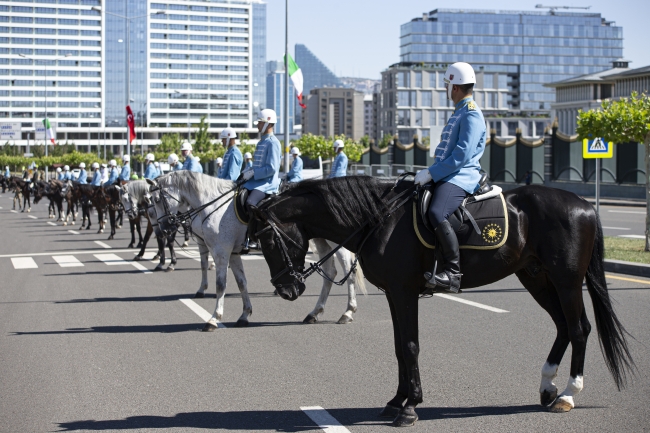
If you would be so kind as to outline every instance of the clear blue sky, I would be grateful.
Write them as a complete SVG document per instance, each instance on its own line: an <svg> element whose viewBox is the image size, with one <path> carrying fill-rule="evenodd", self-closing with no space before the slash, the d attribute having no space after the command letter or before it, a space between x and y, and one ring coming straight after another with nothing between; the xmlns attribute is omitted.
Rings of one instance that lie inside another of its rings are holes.
<svg viewBox="0 0 650 433"><path fill-rule="evenodd" d="M400 25L433 9L442 8L525 10L535 10L535 5L539 3L556 6L591 6L590 12L595 12L623 27L624 47L624 57L632 62L631 67L650 66L650 52L648 32L650 9L650 0L538 0L516 3L503 0L469 0L453 3L447 3L418 0L392 1L380 0L373 2L354 0L289 0L289 41L292 54L295 43L303 43L339 76L355 76L367 78L379 78L381 71L391 64L399 61L399 35ZM285 0L267 0L267 60L281 60L284 52L285 36Z"/></svg>

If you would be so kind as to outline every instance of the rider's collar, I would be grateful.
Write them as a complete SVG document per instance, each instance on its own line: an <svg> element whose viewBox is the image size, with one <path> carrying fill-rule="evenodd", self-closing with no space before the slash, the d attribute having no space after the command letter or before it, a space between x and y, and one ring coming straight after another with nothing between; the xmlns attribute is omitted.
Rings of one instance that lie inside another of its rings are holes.
<svg viewBox="0 0 650 433"><path fill-rule="evenodd" d="M458 109L463 107L473 100L473 97L471 96L467 96L469 97L464 98L455 105L455 110L459 110Z"/></svg>
<svg viewBox="0 0 650 433"><path fill-rule="evenodd" d="M262 137L263 139L273 135L275 134L273 132L269 132L262 135Z"/></svg>

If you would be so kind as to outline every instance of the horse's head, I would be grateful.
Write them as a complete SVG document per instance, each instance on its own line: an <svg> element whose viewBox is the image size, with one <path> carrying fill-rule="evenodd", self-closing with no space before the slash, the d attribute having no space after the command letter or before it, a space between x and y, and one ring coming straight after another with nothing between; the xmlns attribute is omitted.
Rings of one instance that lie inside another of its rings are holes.
<svg viewBox="0 0 650 433"><path fill-rule="evenodd" d="M303 275L306 254L308 250L309 238L297 223L281 223L268 209L252 207L253 217L249 223L254 225L251 228L258 238L262 251L271 273L271 283L283 299L292 301L297 299L305 290L304 276Z"/></svg>
<svg viewBox="0 0 650 433"><path fill-rule="evenodd" d="M153 228L157 236L168 236L176 232L179 227L179 221L176 215L183 206L181 199L177 196L177 192L170 188L160 185L157 180L145 179L150 187L149 191L145 196L145 200L147 204L147 212Z"/></svg>
<svg viewBox="0 0 650 433"><path fill-rule="evenodd" d="M123 207L129 219L136 219L138 215L138 206L137 199L134 195L129 193L128 184L126 184L119 187L120 199Z"/></svg>

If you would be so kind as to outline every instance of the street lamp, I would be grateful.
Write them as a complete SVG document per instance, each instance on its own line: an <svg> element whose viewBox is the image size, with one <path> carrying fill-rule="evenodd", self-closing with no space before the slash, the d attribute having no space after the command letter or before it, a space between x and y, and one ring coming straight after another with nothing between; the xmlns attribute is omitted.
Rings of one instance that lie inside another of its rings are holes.
<svg viewBox="0 0 650 433"><path fill-rule="evenodd" d="M127 101L127 106L130 99L130 24L131 20L132 20L149 16L151 14L146 14L133 17L129 17L118 14L112 12L104 11L105 14L111 15L125 20L127 28L126 31L126 49L127 53L126 70L127 93L126 97ZM127 154L130 155L131 151L129 136L129 128L127 123ZM94 6L90 9L101 13L103 9L99 6ZM167 13L164 11L158 11L153 15L163 15Z"/></svg>
<svg viewBox="0 0 650 433"><path fill-rule="evenodd" d="M48 119L47 112L47 80L48 82L47 73L47 61L53 61L55 62L71 56L71 54L69 53L59 58L51 60L47 59L35 59L26 55L21 53L19 56L36 62L39 60L44 60L44 83L45 91L44 95L45 99L45 119ZM44 135L45 149L45 156L48 156L47 131L46 130ZM45 169L45 179L48 180L48 167L46 164Z"/></svg>
<svg viewBox="0 0 650 433"><path fill-rule="evenodd" d="M191 142L191 128L190 111L190 107L189 94L187 93L182 93L178 90L174 90L175 93L180 95L182 94L186 95L187 99L188 115L188 142Z"/></svg>

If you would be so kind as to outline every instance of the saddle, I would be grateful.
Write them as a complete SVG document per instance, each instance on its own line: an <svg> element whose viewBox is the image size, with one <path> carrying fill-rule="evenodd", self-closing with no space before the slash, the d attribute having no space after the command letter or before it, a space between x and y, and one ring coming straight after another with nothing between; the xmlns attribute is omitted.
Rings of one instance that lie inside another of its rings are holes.
<svg viewBox="0 0 650 433"><path fill-rule="evenodd" d="M247 225L250 221L251 216L246 207L246 201L248 198L250 191L245 188L241 187L237 189L233 198L234 204L234 209L237 219L243 224ZM258 206L263 202L275 194L266 194L264 198L258 204Z"/></svg>
<svg viewBox="0 0 650 433"><path fill-rule="evenodd" d="M68 189L71 185L69 181L68 181L64 183L63 183L62 187L60 191L60 195L61 197L65 197L67 195Z"/></svg>
<svg viewBox="0 0 650 433"><path fill-rule="evenodd" d="M461 205L448 219L457 236L461 249L495 249L500 247L507 241L508 231L507 206L500 187L489 185L486 181L488 176L484 173L479 184L479 190L465 199ZM433 227L428 218L428 211L432 196L431 188L422 188L413 204L414 228L421 243L428 248L435 249L436 237L433 231Z"/></svg>

